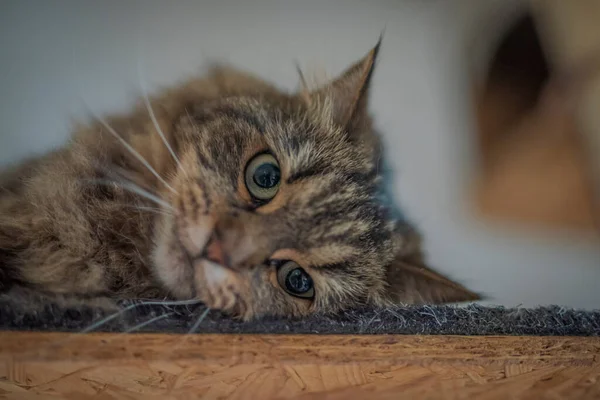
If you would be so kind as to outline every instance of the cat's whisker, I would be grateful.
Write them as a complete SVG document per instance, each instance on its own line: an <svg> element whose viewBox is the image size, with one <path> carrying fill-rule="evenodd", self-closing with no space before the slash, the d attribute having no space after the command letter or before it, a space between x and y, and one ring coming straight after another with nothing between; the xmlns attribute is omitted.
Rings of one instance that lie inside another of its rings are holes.
<svg viewBox="0 0 600 400"><path fill-rule="evenodd" d="M198 300L168 301L160 301L145 301L133 303L122 309L94 323L82 330L77 333L81 334L88 333L92 331L97 329L105 324L127 312L140 306L155 305L161 305L165 306L174 305L184 305L197 304L201 302Z"/></svg>
<svg viewBox="0 0 600 400"><path fill-rule="evenodd" d="M82 331L61 341L49 344L47 349L63 344L64 345L70 341L74 340L81 334L88 333L92 330L97 328L103 324L115 318L120 315L124 312L143 304L136 304L127 308L109 316L110 317L105 318ZM175 312L169 312L157 316L136 325L118 334L121 335L130 333L135 332L144 327L161 320L169 317L175 314ZM108 343L112 340L109 337L104 343ZM114 340L115 336L112 337Z"/></svg>
<svg viewBox="0 0 600 400"><path fill-rule="evenodd" d="M107 131L112 135L139 161L146 167L148 171L152 173L163 185L173 193L178 194L178 192L167 182L163 178L150 164L142 155L138 152L120 135L111 127L105 119L93 111L90 107L86 105L86 107L95 119L102 124Z"/></svg>
<svg viewBox="0 0 600 400"><path fill-rule="evenodd" d="M163 199L158 196L153 194L142 188L130 182L120 182L111 180L99 179L87 179L86 182L99 184L110 185L116 185L126 190L136 194L147 199L172 211L176 211L174 207Z"/></svg>
<svg viewBox="0 0 600 400"><path fill-rule="evenodd" d="M300 82L302 87L301 94L302 97L306 102L308 104L312 103L311 102L309 86L308 85L303 72L298 61L296 61L295 64L296 69L299 76Z"/></svg>
<svg viewBox="0 0 600 400"><path fill-rule="evenodd" d="M146 182L142 187L143 180L138 179L132 172L127 170L122 167L118 166L113 166L109 168L103 168L103 171L111 178L115 180L122 181L130 182L148 191L153 192L152 188Z"/></svg>
<svg viewBox="0 0 600 400"><path fill-rule="evenodd" d="M129 172L119 167L109 168L98 164L96 168L106 173L108 179L93 179L87 180L97 183L109 185L110 184L114 184L131 192L131 188L135 188L136 192L135 193L147 198L148 198L145 194L149 194L161 200L166 203L168 203L165 199L152 192L150 188L145 188L127 178L128 173ZM168 208L172 209L170 203ZM124 205L122 206L132 206L134 205ZM127 188L123 185L129 186ZM140 193L144 191L144 194Z"/></svg>
<svg viewBox="0 0 600 400"><path fill-rule="evenodd" d="M155 317L136 325L124 331L122 334L126 334L129 333L134 332L142 328L160 320L167 318L175 314L174 312L169 312L171 313L166 313Z"/></svg>
<svg viewBox="0 0 600 400"><path fill-rule="evenodd" d="M206 308L186 334L183 335L183 336L173 348L173 350L175 350L179 348L189 337L191 335L196 332L196 331L204 320L210 311L210 307L206 307Z"/></svg>
<svg viewBox="0 0 600 400"><path fill-rule="evenodd" d="M143 206L131 205L126 204L122 204L123 207L133 208L133 209L157 214L166 215L171 215L169 216L175 215L171 212L160 208Z"/></svg>
<svg viewBox="0 0 600 400"><path fill-rule="evenodd" d="M88 333L97 329L109 322L120 316L126 312L135 308L139 305L133 304L110 315L90 325L77 333L82 334Z"/></svg>
<svg viewBox="0 0 600 400"><path fill-rule="evenodd" d="M122 167L107 168L103 167L101 168L107 176L108 180L111 180L118 184L122 182L132 185L139 189L143 190L163 200L168 202L167 200L160 196L156 193L149 187L145 185L141 185L135 181L135 177L132 176L128 171L121 168ZM152 211L152 207L142 207L135 204L122 204L123 207L136 207L140 209L144 209L147 211ZM160 211L164 213L169 213L171 211L159 208L155 208L155 211Z"/></svg>
<svg viewBox="0 0 600 400"><path fill-rule="evenodd" d="M188 176L187 172L184 168L180 160L175 153L165 136L158 122L150 102L145 84L145 81L141 64L138 60L138 73L139 83L141 88L143 101L155 128L162 141L169 152L177 164L179 169L187 176Z"/></svg>
<svg viewBox="0 0 600 400"><path fill-rule="evenodd" d="M211 308L207 307L206 308L204 311L188 332L188 336L190 334L196 333L195 332L206 317L210 311L210 309Z"/></svg>
<svg viewBox="0 0 600 400"><path fill-rule="evenodd" d="M51 348L67 344L72 341L76 340L80 335L89 333L101 327L107 323L117 318L127 312L141 306L156 305L162 306L191 305L202 303L197 299L191 300L180 300L182 301L157 300L139 301L129 305L93 323L87 327L61 340L49 343L43 349L32 349L23 353L19 353L18 356L23 357L30 355L34 355L39 356L44 351L50 350ZM130 332L145 326L174 314L174 312L171 312L152 319L128 329L126 332Z"/></svg>
<svg viewBox="0 0 600 400"><path fill-rule="evenodd" d="M164 210L158 208L148 207L134 207L136 210L149 212L152 213L164 215L168 215L170 216L175 215L171 212L168 212Z"/></svg>

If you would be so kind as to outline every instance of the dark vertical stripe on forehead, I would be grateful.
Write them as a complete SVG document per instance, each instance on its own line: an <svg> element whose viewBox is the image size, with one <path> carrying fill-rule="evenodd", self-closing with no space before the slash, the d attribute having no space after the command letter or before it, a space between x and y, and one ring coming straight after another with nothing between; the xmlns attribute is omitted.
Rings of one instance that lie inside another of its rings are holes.
<svg viewBox="0 0 600 400"><path fill-rule="evenodd" d="M239 120L243 121L256 129L261 133L264 133L265 129L264 125L257 115L250 112L234 108L233 106L227 105L223 105L215 108L202 109L193 113L194 114L189 116L192 118L193 122L201 126L221 117L226 117L230 119Z"/></svg>
<svg viewBox="0 0 600 400"><path fill-rule="evenodd" d="M244 121L246 123L252 126L256 129L263 135L265 131L265 127L263 123L257 115L251 112L246 111L229 106L219 106L215 111L215 113L221 116L225 116L231 119Z"/></svg>

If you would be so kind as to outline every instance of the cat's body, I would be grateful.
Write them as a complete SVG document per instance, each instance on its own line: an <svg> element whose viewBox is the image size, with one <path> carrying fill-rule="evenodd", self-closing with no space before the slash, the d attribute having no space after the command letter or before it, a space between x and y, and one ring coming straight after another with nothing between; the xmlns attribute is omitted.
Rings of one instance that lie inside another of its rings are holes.
<svg viewBox="0 0 600 400"><path fill-rule="evenodd" d="M204 78L186 82L149 100L166 145L143 102L130 113L79 128L70 143L62 149L23 164L0 175L0 287L6 291L23 287L48 293L89 297L157 297L198 298L210 306L247 318L263 315L301 315L316 311L332 311L356 305L474 300L477 296L423 266L419 236L407 223L393 220L376 198L379 182L379 144L366 109L368 85L375 59L375 50L331 84L311 93L287 94L252 76L227 68L216 68Z"/></svg>

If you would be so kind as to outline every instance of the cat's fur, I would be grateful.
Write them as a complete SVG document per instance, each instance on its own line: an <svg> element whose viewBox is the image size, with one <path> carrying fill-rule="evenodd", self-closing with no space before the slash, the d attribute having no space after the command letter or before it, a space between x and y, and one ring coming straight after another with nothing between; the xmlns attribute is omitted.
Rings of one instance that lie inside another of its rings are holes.
<svg viewBox="0 0 600 400"><path fill-rule="evenodd" d="M8 171L0 178L0 284L5 291L23 287L44 292L89 298L97 296L198 298L210 306L247 319L263 315L301 316L313 312L330 312L360 304L432 303L474 300L479 296L425 267L418 233L406 222L393 220L378 200L380 145L367 110L368 89L377 53L377 47L336 80L316 90L289 95L252 76L227 68L215 68L205 77L166 91L150 100L159 125L181 164L177 162L161 139L143 103L126 115L108 118L108 124L153 167L164 182L151 173L102 122L80 127L66 147ZM279 161L282 177L279 193L265 205L254 204L244 184L244 169L250 157L268 149ZM314 300L289 296L277 282L273 260L294 260L311 275L315 288ZM223 251L232 261L228 268L203 258L208 240L218 233ZM162 198L170 206L160 205L132 191L126 180Z"/></svg>

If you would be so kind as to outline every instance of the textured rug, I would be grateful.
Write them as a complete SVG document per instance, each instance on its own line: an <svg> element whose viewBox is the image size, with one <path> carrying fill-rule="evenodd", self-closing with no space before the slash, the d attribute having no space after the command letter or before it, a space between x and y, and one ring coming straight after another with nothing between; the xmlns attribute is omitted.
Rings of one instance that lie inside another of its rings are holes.
<svg viewBox="0 0 600 400"><path fill-rule="evenodd" d="M121 303L121 312L113 313L92 307L67 307L54 304L44 304L35 311L25 311L22 301L0 296L0 330L10 330L88 332L94 331L113 332L211 333L326 334L430 334L453 335L561 335L600 336L600 311L581 311L555 306L530 309L520 308L487 307L478 305L458 306L409 306L381 309L367 309L347 311L335 316L313 316L300 320L270 318L248 322L236 321L216 311L208 310L202 305L160 305L129 301Z"/></svg>

